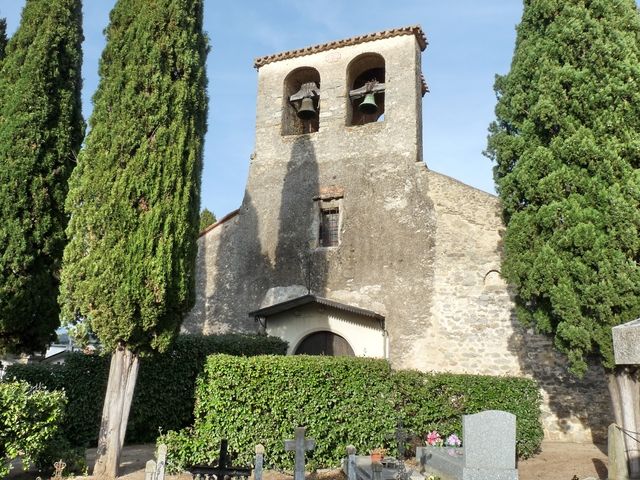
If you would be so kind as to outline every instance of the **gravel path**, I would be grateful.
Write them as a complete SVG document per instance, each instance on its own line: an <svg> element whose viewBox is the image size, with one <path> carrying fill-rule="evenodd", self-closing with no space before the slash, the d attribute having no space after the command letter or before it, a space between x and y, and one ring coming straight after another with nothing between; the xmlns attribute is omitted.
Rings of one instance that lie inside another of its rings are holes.
<svg viewBox="0 0 640 480"><path fill-rule="evenodd" d="M598 445L555 442L542 442L542 452L533 458L518 463L519 480L576 480L583 480L589 477L605 480L607 476L607 464L606 447ZM155 446L151 444L144 445L131 445L124 448L121 463L121 480L144 480L144 469L146 461L153 458ZM308 480L340 480L345 478L338 471L328 471L309 475ZM37 475L31 472L25 472L13 471L8 479L15 480L26 480L35 479ZM292 477L278 472L265 472L264 480L291 480ZM167 480L190 480L192 476L184 474L179 476L167 476ZM93 449L87 451L88 465L92 466L95 453ZM77 477L87 479L91 477Z"/></svg>

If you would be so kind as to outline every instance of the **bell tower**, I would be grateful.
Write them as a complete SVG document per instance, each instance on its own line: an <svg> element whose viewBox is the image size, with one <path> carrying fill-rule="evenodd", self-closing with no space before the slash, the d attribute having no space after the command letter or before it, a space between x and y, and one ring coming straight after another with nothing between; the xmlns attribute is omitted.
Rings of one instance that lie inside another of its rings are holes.
<svg viewBox="0 0 640 480"><path fill-rule="evenodd" d="M433 273L434 218L432 204L426 192L428 175L422 159L422 99L427 90L421 71L421 54L428 44L420 27L413 26L389 30L259 58L255 61L258 77L255 147L242 206L234 216L216 229L201 247L201 255L207 256L206 280L199 280L207 293L197 304L192 317L207 319L203 332L266 329L268 333L287 335L292 352L319 331L342 337L356 355L392 357L388 343L411 335L413 329L428 325ZM281 321L281 332L269 332L269 326ZM266 314L278 315L280 320L263 320Z"/></svg>

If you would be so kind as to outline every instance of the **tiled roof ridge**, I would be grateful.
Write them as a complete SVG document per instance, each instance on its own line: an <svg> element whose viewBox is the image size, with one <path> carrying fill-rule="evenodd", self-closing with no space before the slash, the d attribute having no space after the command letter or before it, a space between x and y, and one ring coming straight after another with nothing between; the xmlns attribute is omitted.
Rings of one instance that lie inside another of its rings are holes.
<svg viewBox="0 0 640 480"><path fill-rule="evenodd" d="M258 69L263 66L270 63L287 59L294 58L352 45L403 35L414 34L422 51L426 49L428 42L426 37L420 25L411 25L367 34L302 48L256 58L254 62L254 67Z"/></svg>

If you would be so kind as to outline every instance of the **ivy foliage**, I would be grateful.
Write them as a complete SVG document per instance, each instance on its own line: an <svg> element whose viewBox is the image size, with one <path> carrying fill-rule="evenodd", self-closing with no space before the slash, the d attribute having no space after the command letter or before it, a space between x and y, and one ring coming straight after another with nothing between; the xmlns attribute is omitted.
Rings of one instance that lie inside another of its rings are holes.
<svg viewBox="0 0 640 480"><path fill-rule="evenodd" d="M27 382L0 382L0 477L6 478L10 470L10 462L20 456L23 462L27 467L45 451L50 441L54 438L63 415L66 400L63 392L51 392L38 388L31 387Z"/></svg>
<svg viewBox="0 0 640 480"><path fill-rule="evenodd" d="M155 353L142 358L125 440L130 443L154 442L159 432L184 428L193 422L195 380L202 371L208 355L218 353L242 356L271 354L282 355L286 354L287 344L279 338L253 335L228 334L212 336L180 335L164 353ZM86 447L97 443L103 403L107 384L110 360L110 356L85 355L81 353L68 355L63 366L39 363L29 364L15 364L8 367L6 377L27 382L33 385L42 385L51 391L65 391L68 399L67 414L62 425L61 434L65 441L75 447Z"/></svg>
<svg viewBox="0 0 640 480"><path fill-rule="evenodd" d="M65 320L86 319L106 349L111 350L124 343L133 352L166 349L194 302L196 242L199 224L200 182L207 107L205 65L208 41L202 31L203 0L119 0L111 12L110 23L105 32L107 42L99 65L100 82L93 99L94 107L90 122L91 128L70 181L66 206L72 217L67 232L70 239L64 254L60 300Z"/></svg>
<svg viewBox="0 0 640 480"><path fill-rule="evenodd" d="M306 436L316 439L316 448L308 455L310 467L325 468L338 466L345 454L346 445L353 444L360 453L384 445L394 454L396 446L393 436L398 420L402 419L406 427L423 440L429 431L436 429L445 434L460 433L462 416L488 409L500 409L514 413L517 418L517 452L520 457L530 456L537 450L542 439L542 429L539 421L541 397L536 383L531 379L516 378L392 371L387 361L365 358L302 356L260 356L245 358L216 355L209 357L203 373L197 382L194 426L180 431L169 432L157 441L168 444L168 464L172 471L180 471L191 465L217 462L220 439L227 438L230 450L238 454L235 465L251 464L257 443L265 445L267 466L278 469L292 469L295 455L284 450L283 440L293 438L295 427L307 427Z"/></svg>
<svg viewBox="0 0 640 480"><path fill-rule="evenodd" d="M82 17L80 0L27 0L19 28L6 45L5 23L0 24L0 50L4 50L5 57L0 64L0 219L0 352L29 353L43 350L55 337L55 330L59 323L59 307L57 302L60 264L66 239L65 233L68 217L64 210L68 178L72 171L84 135L84 123L81 112Z"/></svg>
<svg viewBox="0 0 640 480"><path fill-rule="evenodd" d="M496 120L490 127L487 155L496 162L494 174L507 225L503 274L517 292L517 314L519 319L554 337L556 347L567 355L571 370L578 375L585 373L588 357L596 357L606 369L614 366L611 327L640 316L640 73L640 20L634 0L525 0L522 20L517 29L516 46L509 74L496 78L495 89L497 95Z"/></svg>

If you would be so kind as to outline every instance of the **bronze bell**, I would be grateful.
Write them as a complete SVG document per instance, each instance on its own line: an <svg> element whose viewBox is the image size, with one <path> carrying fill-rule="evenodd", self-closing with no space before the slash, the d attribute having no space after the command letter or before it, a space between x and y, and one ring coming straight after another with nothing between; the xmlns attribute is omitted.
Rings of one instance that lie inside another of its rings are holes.
<svg viewBox="0 0 640 480"><path fill-rule="evenodd" d="M316 112L313 103L313 99L309 97L302 98L302 100L299 108L297 112L297 115L301 120L306 121L310 120L316 117Z"/></svg>
<svg viewBox="0 0 640 480"><path fill-rule="evenodd" d="M363 101L359 104L358 109L361 113L368 115L374 114L378 111L378 107L375 101L374 93L367 93Z"/></svg>

